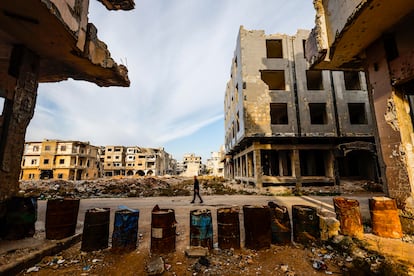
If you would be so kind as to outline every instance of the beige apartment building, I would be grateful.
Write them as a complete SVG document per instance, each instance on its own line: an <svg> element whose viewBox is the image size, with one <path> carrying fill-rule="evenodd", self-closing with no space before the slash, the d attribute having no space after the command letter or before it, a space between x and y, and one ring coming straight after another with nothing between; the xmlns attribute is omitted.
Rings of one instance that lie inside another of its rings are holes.
<svg viewBox="0 0 414 276"><path fill-rule="evenodd" d="M211 152L211 157L207 159L206 164L206 171L209 175L223 177L224 175L224 161L223 163L224 155L224 144L220 149L220 151Z"/></svg>
<svg viewBox="0 0 414 276"><path fill-rule="evenodd" d="M275 34L267 35L261 30L246 30L241 26L239 32L235 51L231 66L230 79L227 85L225 95L225 177L258 186L280 185L300 187L310 185L337 185L341 177L348 177L378 180L379 176L374 135L374 125L364 72L357 71L310 70L304 55L304 47L310 32L306 30L298 30L296 35Z"/></svg>
<svg viewBox="0 0 414 276"><path fill-rule="evenodd" d="M181 173L179 173L183 176L187 176L189 177L201 175L203 171L202 159L201 156L194 155L196 154L194 153L188 153L183 156L183 161L181 165Z"/></svg>
<svg viewBox="0 0 414 276"><path fill-rule="evenodd" d="M26 142L22 159L20 179L25 180L55 179L70 180L79 180L100 178L101 174L100 160L98 154L98 147L89 144L89 142L52 140L44 140L40 142Z"/></svg>
<svg viewBox="0 0 414 276"><path fill-rule="evenodd" d="M117 176L132 176L137 175L139 176L152 175L156 176L168 174L172 174L172 156L165 151L164 148L146 148L135 146L105 146L102 150L102 155L101 159L103 164L104 175L108 177Z"/></svg>
<svg viewBox="0 0 414 276"><path fill-rule="evenodd" d="M372 98L374 115L378 132L377 139L381 168L386 190L389 196L396 199L400 208L410 208L414 214L414 111L414 57L413 53L414 45L413 29L414 23L414 2L401 0L391 1L378 0L362 1L315 0L314 4L316 12L315 26L307 41L306 48L306 55L313 68L334 70L341 68L352 70L365 70L369 80L369 94Z"/></svg>

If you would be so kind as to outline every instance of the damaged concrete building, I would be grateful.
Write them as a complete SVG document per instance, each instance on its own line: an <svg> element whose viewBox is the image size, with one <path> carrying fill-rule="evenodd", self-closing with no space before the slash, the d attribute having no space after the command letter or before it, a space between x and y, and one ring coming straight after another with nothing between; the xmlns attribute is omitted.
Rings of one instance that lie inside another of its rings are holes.
<svg viewBox="0 0 414 276"><path fill-rule="evenodd" d="M172 155L168 153L162 148L147 148L135 146L106 146L102 148L101 155L101 161L103 165L104 172L104 176L108 177L119 176L144 176L149 175L158 176L168 174L173 174L173 166Z"/></svg>
<svg viewBox="0 0 414 276"><path fill-rule="evenodd" d="M225 177L258 186L280 185L287 186L333 185L338 184L340 177L355 177L377 181L380 175L377 161L374 134L374 123L372 117L364 72L349 71L310 70L304 55L304 47L310 31L298 30L295 36L280 34L265 35L263 30L247 30L240 26L234 57L231 66L231 78L227 84L225 96Z"/></svg>
<svg viewBox="0 0 414 276"><path fill-rule="evenodd" d="M22 161L20 179L25 180L59 179L66 180L78 180L95 179L101 177L102 170L98 153L100 148L92 145L88 142L52 140L44 140L40 142L26 142Z"/></svg>
<svg viewBox="0 0 414 276"><path fill-rule="evenodd" d="M380 152L380 166L383 173L386 190L389 196L396 199L400 208L408 207L414 211L414 154L413 150L414 138L413 132L414 84L414 38L412 34L414 23L414 2L409 0L384 1L379 0L363 1L316 0L314 4L317 13L315 21L316 25L309 37L306 46L306 58L311 62L311 66L316 69L364 70L367 74L369 94L373 103L373 111L378 133L377 138L378 151Z"/></svg>
<svg viewBox="0 0 414 276"><path fill-rule="evenodd" d="M16 195L19 189L19 177L21 160L24 148L26 129L33 115L36 102L38 83L56 82L70 78L92 82L100 86L130 86L126 66L116 64L111 57L106 45L98 39L96 26L88 22L88 16L89 0L14 0L12 1L0 1L0 97L3 108L0 118L0 214L7 213L7 200ZM121 1L123 9L133 8L134 4L133 0L104 0L106 4L116 9Z"/></svg>

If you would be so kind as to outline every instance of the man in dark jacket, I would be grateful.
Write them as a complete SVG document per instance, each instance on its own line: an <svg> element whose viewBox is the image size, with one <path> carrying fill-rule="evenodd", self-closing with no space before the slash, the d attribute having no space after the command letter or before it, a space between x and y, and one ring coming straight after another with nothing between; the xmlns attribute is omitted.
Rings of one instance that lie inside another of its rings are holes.
<svg viewBox="0 0 414 276"><path fill-rule="evenodd" d="M193 201L192 199L191 203L194 203L196 198L196 196L198 196L200 200L200 203L203 203L203 201L200 195L199 190L200 189L199 186L199 182L196 175L195 177L194 175L194 190Z"/></svg>

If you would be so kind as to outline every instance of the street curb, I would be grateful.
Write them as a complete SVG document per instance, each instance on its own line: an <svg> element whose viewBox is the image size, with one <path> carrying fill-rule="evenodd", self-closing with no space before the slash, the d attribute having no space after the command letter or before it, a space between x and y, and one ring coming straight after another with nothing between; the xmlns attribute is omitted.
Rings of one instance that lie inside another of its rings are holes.
<svg viewBox="0 0 414 276"><path fill-rule="evenodd" d="M316 205L318 205L318 208L322 208L321 209L331 213L335 214L334 206L320 201L307 196L301 196L301 198Z"/></svg>
<svg viewBox="0 0 414 276"><path fill-rule="evenodd" d="M41 261L43 257L56 254L64 250L81 241L82 237L82 233L60 240L58 240L53 244L40 249L38 251L31 253L24 257L17 259L11 263L1 266L0 267L0 275L15 275L27 268L35 265Z"/></svg>

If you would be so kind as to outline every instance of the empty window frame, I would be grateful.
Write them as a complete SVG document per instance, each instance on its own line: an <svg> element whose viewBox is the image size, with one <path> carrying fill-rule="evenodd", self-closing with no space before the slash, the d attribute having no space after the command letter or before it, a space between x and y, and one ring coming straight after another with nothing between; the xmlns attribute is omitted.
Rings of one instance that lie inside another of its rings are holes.
<svg viewBox="0 0 414 276"><path fill-rule="evenodd" d="M61 145L60 148L61 151L64 152L66 151L66 145Z"/></svg>
<svg viewBox="0 0 414 276"><path fill-rule="evenodd" d="M48 145L45 146L45 151L50 151L50 146Z"/></svg>
<svg viewBox="0 0 414 276"><path fill-rule="evenodd" d="M266 46L267 58L283 58L283 51L282 40L278 39L273 39L275 40L266 40Z"/></svg>
<svg viewBox="0 0 414 276"><path fill-rule="evenodd" d="M345 89L348 90L361 90L361 86L360 81L359 72L351 71L345 71L344 74Z"/></svg>
<svg viewBox="0 0 414 276"><path fill-rule="evenodd" d="M48 163L49 165L49 159L44 159L43 162L43 164L47 165Z"/></svg>
<svg viewBox="0 0 414 276"><path fill-rule="evenodd" d="M286 89L285 82L285 74L284 70L264 70L262 71L261 72L261 78L268 86L270 91L271 90L284 90Z"/></svg>
<svg viewBox="0 0 414 276"><path fill-rule="evenodd" d="M350 124L367 124L367 118L366 114L365 105L364 103L348 103L348 110L349 114Z"/></svg>
<svg viewBox="0 0 414 276"><path fill-rule="evenodd" d="M320 70L307 70L306 73L307 89L310 90L322 90L324 89L323 82L322 71Z"/></svg>
<svg viewBox="0 0 414 276"><path fill-rule="evenodd" d="M270 106L270 112L271 124L276 125L284 125L288 124L288 118L287 103L271 103Z"/></svg>
<svg viewBox="0 0 414 276"><path fill-rule="evenodd" d="M65 163L65 159L59 159L59 164L64 164Z"/></svg>
<svg viewBox="0 0 414 276"><path fill-rule="evenodd" d="M326 153L328 152L321 150L301 150L299 153L300 161L301 175L304 176L325 176L326 174Z"/></svg>
<svg viewBox="0 0 414 276"><path fill-rule="evenodd" d="M311 124L327 124L327 120L326 103L309 103L309 108L310 114Z"/></svg>

